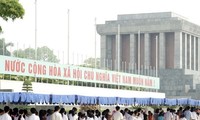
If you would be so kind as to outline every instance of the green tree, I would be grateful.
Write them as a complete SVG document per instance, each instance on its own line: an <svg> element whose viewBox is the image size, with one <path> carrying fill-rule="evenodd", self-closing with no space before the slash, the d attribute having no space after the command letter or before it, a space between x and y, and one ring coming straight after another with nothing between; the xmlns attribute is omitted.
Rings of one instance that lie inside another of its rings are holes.
<svg viewBox="0 0 200 120"><path fill-rule="evenodd" d="M25 92L33 91L32 88L32 84L30 80L25 80L23 84L22 91L27 91Z"/></svg>
<svg viewBox="0 0 200 120"><path fill-rule="evenodd" d="M0 55L10 56L11 55L10 51L7 50L7 47L12 46L13 46L13 43L9 42L10 43L5 43L5 39L0 39Z"/></svg>
<svg viewBox="0 0 200 120"><path fill-rule="evenodd" d="M95 66L95 58L89 58L85 60L84 59L84 64L80 66L86 67L89 67L94 68ZM99 68L100 64L100 58L96 58L96 68Z"/></svg>
<svg viewBox="0 0 200 120"><path fill-rule="evenodd" d="M59 61L57 58L56 54L55 56L52 50L46 46L44 46L42 47L37 48L37 60L39 60L47 62L53 62L58 63ZM13 54L15 57L24 58L31 59L35 59L35 50L32 48L26 48L25 50L19 49L20 50L15 50L13 53Z"/></svg>
<svg viewBox="0 0 200 120"><path fill-rule="evenodd" d="M25 50L19 49L20 50L15 50L13 53L14 56L17 57L21 58L34 59L35 54L35 50L32 48L26 48Z"/></svg>
<svg viewBox="0 0 200 120"><path fill-rule="evenodd" d="M19 0L0 0L0 17L4 19L3 20L7 21L10 17L13 21L17 18L23 18L23 16L25 12L24 13L24 8L22 6L19 2ZM2 30L1 25L0 27L0 33Z"/></svg>
<svg viewBox="0 0 200 120"><path fill-rule="evenodd" d="M53 62L57 63L60 61L58 60L56 55L54 55L53 50L52 50L46 46L44 46L37 49L37 56L38 54L37 59L40 60L48 62Z"/></svg>

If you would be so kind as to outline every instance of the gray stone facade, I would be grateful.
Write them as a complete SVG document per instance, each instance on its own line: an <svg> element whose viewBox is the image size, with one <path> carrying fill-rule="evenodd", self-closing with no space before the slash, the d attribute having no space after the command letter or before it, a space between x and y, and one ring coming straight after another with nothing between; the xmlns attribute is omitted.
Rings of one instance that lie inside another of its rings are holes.
<svg viewBox="0 0 200 120"><path fill-rule="evenodd" d="M200 26L199 26L188 21L183 17L174 13L170 12L163 12L159 13L152 13L136 14L118 15L117 20L110 21L106 21L105 24L101 24L97 25L97 31L101 36L101 65L105 67L105 62L107 59L107 67L113 70L117 70L118 55L120 57L120 71L133 71L130 73L138 73L146 75L154 75L155 68L158 68L158 75L160 78L160 92L166 93L166 96L170 98L173 97L178 97L182 96L190 98L200 99L200 95L198 94L198 90L200 90L200 36ZM118 37L119 32L118 27L120 24L120 47L118 47ZM118 54L118 50L121 52Z"/></svg>

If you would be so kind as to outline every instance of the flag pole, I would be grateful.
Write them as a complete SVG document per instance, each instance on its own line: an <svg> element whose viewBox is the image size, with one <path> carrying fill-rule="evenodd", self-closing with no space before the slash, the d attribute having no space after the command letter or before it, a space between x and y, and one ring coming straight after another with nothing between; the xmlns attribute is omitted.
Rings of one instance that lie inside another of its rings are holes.
<svg viewBox="0 0 200 120"><path fill-rule="evenodd" d="M35 0L35 60L37 60L37 0ZM37 79L36 75L34 75L35 77L35 81L36 83Z"/></svg>
<svg viewBox="0 0 200 120"><path fill-rule="evenodd" d="M37 0L35 0L35 60L37 60Z"/></svg>
<svg viewBox="0 0 200 120"><path fill-rule="evenodd" d="M96 16L95 19L95 66L94 66L96 69Z"/></svg>
<svg viewBox="0 0 200 120"><path fill-rule="evenodd" d="M63 65L64 63L64 50L63 52Z"/></svg>
<svg viewBox="0 0 200 120"><path fill-rule="evenodd" d="M70 14L70 10L68 8L68 44L66 45L68 45L67 49L68 47L67 54L67 63L69 66L69 41L70 37L69 32L69 20Z"/></svg>

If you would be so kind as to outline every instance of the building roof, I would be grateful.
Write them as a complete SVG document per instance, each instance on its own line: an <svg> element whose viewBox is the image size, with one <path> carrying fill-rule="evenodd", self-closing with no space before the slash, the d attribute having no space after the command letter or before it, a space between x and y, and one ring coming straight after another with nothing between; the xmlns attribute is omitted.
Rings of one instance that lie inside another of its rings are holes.
<svg viewBox="0 0 200 120"><path fill-rule="evenodd" d="M161 19L168 18L172 18L177 17L175 18L183 19L187 20L187 18L172 12L157 12L155 13L148 13L134 14L128 14L118 15L118 20L127 20L142 19Z"/></svg>
<svg viewBox="0 0 200 120"><path fill-rule="evenodd" d="M97 32L101 35L114 35L118 33L118 27L116 26L120 25L120 33L123 34L127 34L138 33L138 31L141 31L143 33L151 33L168 32L172 32L181 31L185 33L191 34L195 36L200 37L200 26L193 23L188 20L187 18L172 12L158 12L154 13L150 13L130 14L126 14L118 15L117 20L109 20L104 23L106 24L98 24L97 27Z"/></svg>

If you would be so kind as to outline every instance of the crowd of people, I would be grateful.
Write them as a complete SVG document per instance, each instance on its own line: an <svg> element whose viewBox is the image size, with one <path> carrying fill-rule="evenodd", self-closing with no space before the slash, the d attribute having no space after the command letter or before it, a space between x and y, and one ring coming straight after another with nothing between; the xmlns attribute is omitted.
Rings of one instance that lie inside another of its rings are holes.
<svg viewBox="0 0 200 120"><path fill-rule="evenodd" d="M22 109L15 108L11 109L10 108L9 106L5 106L4 109L0 109L0 120L200 120L200 109L193 107L188 106L184 108L180 107L177 110L168 108L165 110L161 109L163 108L156 109L152 112L153 111L147 111L144 109L139 108L135 110L131 110L127 108L123 110L118 106L115 107L115 110L111 111L112 110L107 109L101 112L98 110L91 110L83 111L85 110L78 111L76 107L74 107L67 113L65 109L58 106L54 106L54 110L50 109L46 110L41 110L37 111L35 108L31 108L30 111L29 111Z"/></svg>

